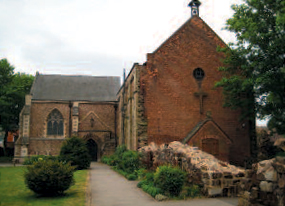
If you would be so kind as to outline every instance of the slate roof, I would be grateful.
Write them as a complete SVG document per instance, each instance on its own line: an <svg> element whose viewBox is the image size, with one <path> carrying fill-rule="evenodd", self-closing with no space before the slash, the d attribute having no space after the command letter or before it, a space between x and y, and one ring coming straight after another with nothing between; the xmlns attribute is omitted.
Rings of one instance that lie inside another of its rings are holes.
<svg viewBox="0 0 285 206"><path fill-rule="evenodd" d="M108 101L116 101L116 94L120 87L120 77L116 77L110 76L111 77L89 76L75 76L53 75L46 75L38 74L35 80L31 90L32 100L49 100L72 101L92 101L96 102L101 101L105 102Z"/></svg>

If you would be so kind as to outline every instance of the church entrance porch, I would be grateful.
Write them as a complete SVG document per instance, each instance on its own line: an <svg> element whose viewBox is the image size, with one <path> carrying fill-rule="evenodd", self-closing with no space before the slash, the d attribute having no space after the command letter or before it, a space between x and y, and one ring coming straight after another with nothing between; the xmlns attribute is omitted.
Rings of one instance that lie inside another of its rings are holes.
<svg viewBox="0 0 285 206"><path fill-rule="evenodd" d="M90 157L91 155L91 160L93 161L97 161L98 159L98 146L96 142L92 139L88 139L90 140L87 140L86 146L87 146L89 153Z"/></svg>

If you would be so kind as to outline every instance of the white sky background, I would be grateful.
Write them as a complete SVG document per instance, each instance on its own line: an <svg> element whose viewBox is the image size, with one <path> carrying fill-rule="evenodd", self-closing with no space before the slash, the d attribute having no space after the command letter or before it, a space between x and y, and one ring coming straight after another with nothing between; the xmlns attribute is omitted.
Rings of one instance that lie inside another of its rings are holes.
<svg viewBox="0 0 285 206"><path fill-rule="evenodd" d="M10 63L15 66L15 71L34 74L38 71L45 74L73 74L107 76L122 76L123 68L130 70L134 62L142 63L146 62L146 54L152 52L185 22L190 18L189 0L72 0L0 0L0 58L7 58ZM232 4L240 4L243 0L201 0L200 17L227 43L235 40L234 34L224 30L226 20L232 16L233 12L230 8Z"/></svg>

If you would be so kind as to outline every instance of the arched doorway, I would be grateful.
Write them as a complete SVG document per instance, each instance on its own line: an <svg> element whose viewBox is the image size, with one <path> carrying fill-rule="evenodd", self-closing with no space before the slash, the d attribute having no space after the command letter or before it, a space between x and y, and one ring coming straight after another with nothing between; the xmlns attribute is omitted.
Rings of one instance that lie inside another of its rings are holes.
<svg viewBox="0 0 285 206"><path fill-rule="evenodd" d="M92 160L93 161L97 161L98 159L98 146L96 142L92 139L88 139L86 144L90 155Z"/></svg>

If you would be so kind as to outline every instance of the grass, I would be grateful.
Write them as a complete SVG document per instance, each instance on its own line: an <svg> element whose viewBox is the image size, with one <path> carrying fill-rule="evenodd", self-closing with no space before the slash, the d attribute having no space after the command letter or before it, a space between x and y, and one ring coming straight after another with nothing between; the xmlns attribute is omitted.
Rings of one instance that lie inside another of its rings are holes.
<svg viewBox="0 0 285 206"><path fill-rule="evenodd" d="M84 206L85 204L86 190L87 182L86 180L88 171L86 170L77 171L74 173L75 183L70 189L66 191L64 196L58 197L40 197L36 196L33 192L28 189L25 184L23 175L26 167L0 167L0 206L8 205L11 206L66 206Z"/></svg>

